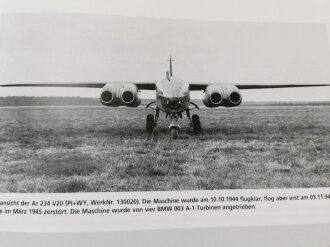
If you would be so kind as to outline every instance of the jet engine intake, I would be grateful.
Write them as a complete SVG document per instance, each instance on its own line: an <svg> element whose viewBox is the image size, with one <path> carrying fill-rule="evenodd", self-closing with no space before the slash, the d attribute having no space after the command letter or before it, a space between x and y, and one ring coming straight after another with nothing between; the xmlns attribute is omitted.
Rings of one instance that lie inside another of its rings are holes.
<svg viewBox="0 0 330 247"><path fill-rule="evenodd" d="M101 94L100 98L102 103L108 104L111 103L114 98L113 95L113 93L109 91L103 91Z"/></svg>
<svg viewBox="0 0 330 247"><path fill-rule="evenodd" d="M231 92L229 96L229 101L232 106L235 106L240 104L242 99L240 93L237 91L233 91L235 92Z"/></svg>
<svg viewBox="0 0 330 247"><path fill-rule="evenodd" d="M217 105L221 104L223 98L222 94L221 94L218 92L213 92L212 94L211 92L210 99L211 103L215 105Z"/></svg>
<svg viewBox="0 0 330 247"><path fill-rule="evenodd" d="M127 104L129 104L134 101L134 94L130 91L126 91L124 92L123 92L121 97L123 102Z"/></svg>

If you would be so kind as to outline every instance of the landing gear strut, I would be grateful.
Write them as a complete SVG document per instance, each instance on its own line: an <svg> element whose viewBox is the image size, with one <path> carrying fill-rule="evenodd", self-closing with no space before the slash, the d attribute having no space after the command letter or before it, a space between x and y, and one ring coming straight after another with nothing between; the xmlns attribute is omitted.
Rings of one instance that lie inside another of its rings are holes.
<svg viewBox="0 0 330 247"><path fill-rule="evenodd" d="M158 108L156 108L155 120L154 127L156 127L158 122L160 109Z"/></svg>

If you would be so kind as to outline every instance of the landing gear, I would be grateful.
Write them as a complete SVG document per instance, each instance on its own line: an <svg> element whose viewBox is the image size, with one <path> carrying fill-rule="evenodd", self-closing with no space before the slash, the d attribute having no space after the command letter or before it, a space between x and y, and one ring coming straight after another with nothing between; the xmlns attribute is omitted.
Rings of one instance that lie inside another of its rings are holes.
<svg viewBox="0 0 330 247"><path fill-rule="evenodd" d="M169 115L171 122L171 123L169 127L170 129L172 139L177 139L178 137L179 132L180 128L180 127L178 123L179 117L181 116L182 118L182 115L180 114L171 114Z"/></svg>
<svg viewBox="0 0 330 247"><path fill-rule="evenodd" d="M179 119L182 118L182 112L173 113L167 112L163 109L162 111L166 113L166 118L170 119L171 123L169 127L172 139L177 139L180 131L180 127L178 123ZM160 109L161 108L151 106L151 105L156 103L155 101L150 103L145 107L152 109L156 111L155 115L152 114L148 114L146 120L146 131L148 134L152 134L154 129L157 125L159 117ZM194 133L198 134L201 133L201 124L199 116L195 114L191 116L189 111L195 109L199 109L199 107L195 104L191 102L189 103L194 106L193 107L186 110L187 118L189 119L189 123L190 125L193 129Z"/></svg>
<svg viewBox="0 0 330 247"><path fill-rule="evenodd" d="M189 109L185 111L187 112L186 113L190 123L190 125L193 129L194 133L198 134L201 133L201 124L199 116L196 114L192 115L192 117L190 117L190 111Z"/></svg>
<svg viewBox="0 0 330 247"><path fill-rule="evenodd" d="M154 129L157 125L158 120L159 116L159 112L160 112L159 108L156 108L156 113L154 117L152 114L148 114L146 120L146 131L148 134L152 134Z"/></svg>
<svg viewBox="0 0 330 247"><path fill-rule="evenodd" d="M201 133L201 125L199 116L197 114L193 114L195 115L192 115L192 120L191 118L192 124L192 126L195 133L197 134Z"/></svg>
<svg viewBox="0 0 330 247"><path fill-rule="evenodd" d="M177 139L178 137L179 132L179 128L177 127L171 127L170 130L172 139Z"/></svg>
<svg viewBox="0 0 330 247"><path fill-rule="evenodd" d="M146 131L148 134L152 134L153 130L155 126L155 120L153 115L152 114L148 114L146 120Z"/></svg>

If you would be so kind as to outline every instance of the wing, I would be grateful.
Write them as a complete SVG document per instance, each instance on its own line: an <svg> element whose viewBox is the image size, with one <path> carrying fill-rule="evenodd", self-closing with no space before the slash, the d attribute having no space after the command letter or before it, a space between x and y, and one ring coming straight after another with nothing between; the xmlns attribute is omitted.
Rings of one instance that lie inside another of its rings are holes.
<svg viewBox="0 0 330 247"><path fill-rule="evenodd" d="M50 83L12 83L4 84L0 85L0 87L62 87L83 88L101 88L105 86L107 84L115 83L120 84L135 84L138 88L140 90L155 90L155 83L157 83L152 81L140 82L120 81L108 81L106 82L92 82L72 83L73 82L67 83L54 82Z"/></svg>
<svg viewBox="0 0 330 247"><path fill-rule="evenodd" d="M305 87L315 87L330 86L330 84L281 84L263 85L256 84L252 85L246 85L242 84L240 85L235 85L240 89L263 89L280 88L288 88Z"/></svg>
<svg viewBox="0 0 330 247"><path fill-rule="evenodd" d="M62 83L58 82L48 83L18 83L20 84L14 83L4 84L0 85L0 87L71 87L76 88L74 87L81 88L102 88L108 83L131 84L135 84L139 90L155 90L155 86L156 82L154 81L137 82L129 81L108 81L106 82L97 82L67 83ZM306 87L313 87L330 86L330 84L236 84L232 84L241 89L260 89L283 88ZM225 85L229 84L222 84L214 82L190 82L190 90L192 91L205 90L208 85L212 84Z"/></svg>
<svg viewBox="0 0 330 247"><path fill-rule="evenodd" d="M330 86L330 84L232 84L234 85L239 89L263 89L282 88L286 88L305 87L315 87ZM225 84L216 83L208 82L201 82L199 83L195 82L191 82L190 85L190 90L192 91L205 90L208 85L212 84L225 85Z"/></svg>

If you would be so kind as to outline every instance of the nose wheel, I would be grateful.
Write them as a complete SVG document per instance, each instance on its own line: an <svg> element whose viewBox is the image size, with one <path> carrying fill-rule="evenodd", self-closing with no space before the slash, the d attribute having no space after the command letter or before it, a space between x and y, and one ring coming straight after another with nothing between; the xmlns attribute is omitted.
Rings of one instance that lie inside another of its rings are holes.
<svg viewBox="0 0 330 247"><path fill-rule="evenodd" d="M170 130L171 135L172 139L177 139L179 134L179 128L177 127L171 127Z"/></svg>
<svg viewBox="0 0 330 247"><path fill-rule="evenodd" d="M172 139L177 139L179 134L180 127L178 123L179 117L183 117L182 116L181 114L170 114L169 117L171 121L171 123L169 127Z"/></svg>

